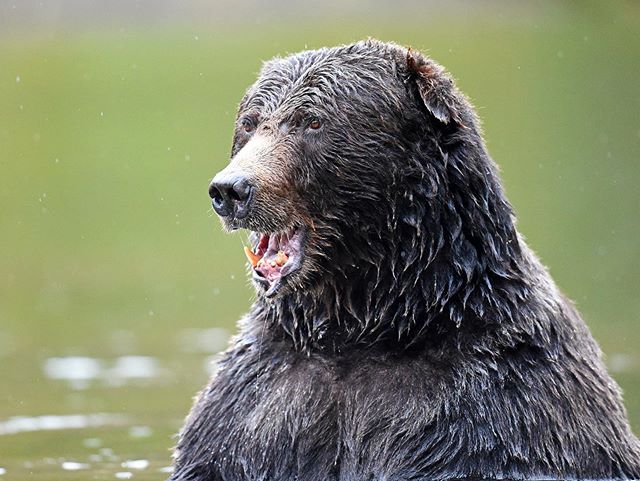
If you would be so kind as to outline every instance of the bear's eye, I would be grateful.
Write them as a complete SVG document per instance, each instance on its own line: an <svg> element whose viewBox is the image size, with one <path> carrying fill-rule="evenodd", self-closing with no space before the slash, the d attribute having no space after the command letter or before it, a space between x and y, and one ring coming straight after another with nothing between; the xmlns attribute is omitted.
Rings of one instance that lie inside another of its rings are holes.
<svg viewBox="0 0 640 481"><path fill-rule="evenodd" d="M322 124L322 123L319 119L315 118L309 122L308 128L312 130L317 130L321 128Z"/></svg>
<svg viewBox="0 0 640 481"><path fill-rule="evenodd" d="M255 125L253 121L251 119L247 118L243 118L240 123L241 123L241 128L247 133L252 133L255 129Z"/></svg>

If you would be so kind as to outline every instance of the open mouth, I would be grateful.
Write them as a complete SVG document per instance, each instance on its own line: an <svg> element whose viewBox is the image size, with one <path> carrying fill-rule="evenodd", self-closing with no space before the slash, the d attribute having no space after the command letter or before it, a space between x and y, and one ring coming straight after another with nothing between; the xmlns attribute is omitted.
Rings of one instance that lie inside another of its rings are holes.
<svg viewBox="0 0 640 481"><path fill-rule="evenodd" d="M266 297L273 296L282 285L285 277L298 270L302 263L303 253L304 231L298 227L287 231L272 233L260 233L258 242L254 249L245 246L245 253L253 269L253 279L267 289Z"/></svg>

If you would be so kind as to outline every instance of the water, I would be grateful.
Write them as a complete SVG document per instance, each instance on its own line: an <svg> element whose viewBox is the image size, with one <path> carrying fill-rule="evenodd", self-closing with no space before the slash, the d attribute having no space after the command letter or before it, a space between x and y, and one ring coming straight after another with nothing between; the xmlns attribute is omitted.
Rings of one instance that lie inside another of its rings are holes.
<svg viewBox="0 0 640 481"><path fill-rule="evenodd" d="M169 475L171 461L169 449L188 409L191 398L212 372L212 356L228 342L229 332L223 328L186 328L178 331L174 337L175 344L172 356L119 355L96 357L74 355L45 357L38 363L24 358L20 359L23 374L34 371L33 383L27 388L34 400L39 400L38 415L16 415L0 418L0 474L3 479L25 479L31 477L39 479L111 479L161 479ZM135 346L140 342L130 331L126 336ZM20 390L13 386L14 393L9 399L20 396ZM89 412L91 408L100 408L105 411ZM23 403L18 401L13 408ZM40 413L47 408L49 413Z"/></svg>
<svg viewBox="0 0 640 481"><path fill-rule="evenodd" d="M135 355L96 358L87 356L47 357L37 366L23 359L26 374L36 369L35 382L29 388L31 395L40 400L42 409L50 409L50 414L8 416L0 420L0 479L79 480L137 479L141 480L162 479L171 473L169 449L188 409L190 398L212 373L216 350L225 345L230 333L225 328L187 329L179 330L174 338L176 354L165 358ZM636 374L640 365L637 355L616 354L609 357L609 368L613 374ZM87 412L94 407L105 408L106 412Z"/></svg>
<svg viewBox="0 0 640 481"><path fill-rule="evenodd" d="M519 226L563 290L574 299L604 351L610 370L625 392L625 403L635 431L640 432L640 247L637 209L640 204L640 97L637 90L640 18L602 5L602 11L553 6L524 17L475 13L472 20L444 16L425 23L415 15L380 19L361 17L298 25L290 22L193 28L118 28L87 32L25 32L1 38L0 47L0 455L0 480L65 480L164 479L168 474L171 447L194 396L215 369L213 362L235 331L235 321L248 309L253 293L246 279L241 236L223 235L208 203L207 182L227 161L236 105L264 59L304 48L346 42L371 35L421 48L446 65L480 110L491 154L500 163L507 190L519 216Z"/></svg>

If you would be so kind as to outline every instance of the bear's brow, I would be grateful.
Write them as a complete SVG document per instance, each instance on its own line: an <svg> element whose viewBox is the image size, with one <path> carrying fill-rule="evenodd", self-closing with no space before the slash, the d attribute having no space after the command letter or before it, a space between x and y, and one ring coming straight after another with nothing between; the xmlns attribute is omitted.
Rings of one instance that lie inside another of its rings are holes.
<svg viewBox="0 0 640 481"><path fill-rule="evenodd" d="M287 104L287 109L316 109L319 103L334 100L338 93L350 97L354 95L354 85L359 83L366 84L380 84L382 72L381 58L362 58L358 57L346 58L333 55L316 56L312 59L306 58L289 58L276 61L265 71L252 90L247 103L247 109L255 109L261 111L262 116L266 117ZM357 74L349 67L356 61L366 64L367 68L364 72L360 68Z"/></svg>
<svg viewBox="0 0 640 481"><path fill-rule="evenodd" d="M273 112L284 103L288 101L298 105L299 101L296 97L305 97L304 104L309 104L312 100L313 95L318 93L320 86L330 87L329 79L331 72L324 58L306 59L290 58L278 61L265 71L252 90L247 106L248 108L257 107L265 114Z"/></svg>

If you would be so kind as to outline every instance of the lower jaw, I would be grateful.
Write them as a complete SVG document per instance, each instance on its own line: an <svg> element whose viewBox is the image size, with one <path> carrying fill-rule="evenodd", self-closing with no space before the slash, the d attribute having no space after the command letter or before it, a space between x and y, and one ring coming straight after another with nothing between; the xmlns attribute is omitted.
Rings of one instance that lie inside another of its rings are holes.
<svg viewBox="0 0 640 481"><path fill-rule="evenodd" d="M270 298L274 297L281 289L283 287L283 283L287 281L282 278L272 281L270 281L265 278L261 276L254 270L252 274L253 281L257 284L258 288L263 291L265 297Z"/></svg>
<svg viewBox="0 0 640 481"><path fill-rule="evenodd" d="M274 298L289 286L291 277L295 275L295 272L291 272L286 275L270 281L256 272L256 271L252 269L252 279L256 285L259 291L261 291L266 298Z"/></svg>
<svg viewBox="0 0 640 481"><path fill-rule="evenodd" d="M257 244L247 255L252 265L252 279L266 298L273 298L290 284L290 279L299 271L304 260L304 248L307 234L304 228L297 228L289 233L284 244L278 244L274 245L269 243L269 236L267 240L268 245L263 244L263 239L266 234L261 234ZM278 259L273 257L276 250L286 255L284 264L278 263ZM276 242L282 241L282 233L270 234L271 237L275 236ZM268 262L272 268L267 267L263 262ZM259 255L264 256L259 259L254 256Z"/></svg>

